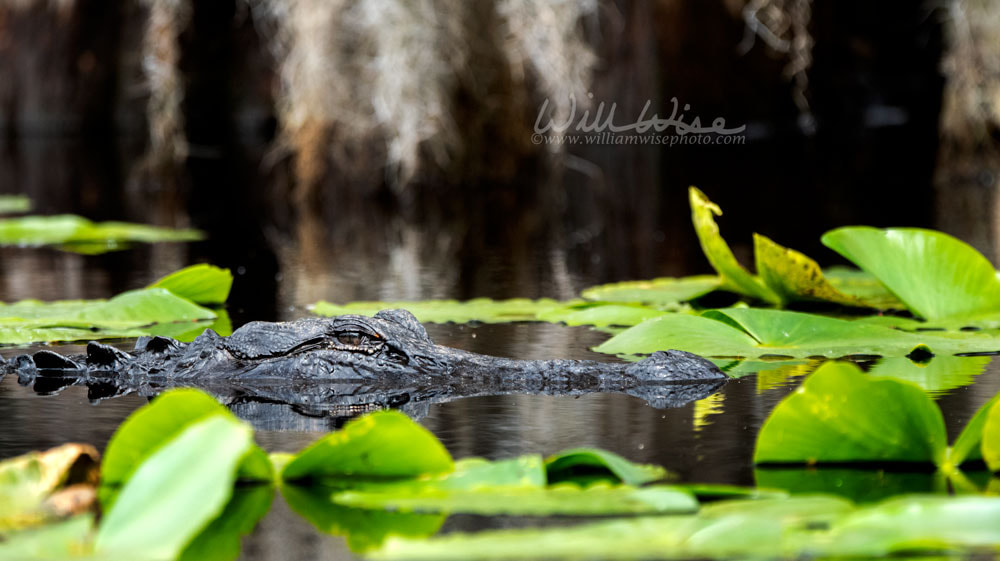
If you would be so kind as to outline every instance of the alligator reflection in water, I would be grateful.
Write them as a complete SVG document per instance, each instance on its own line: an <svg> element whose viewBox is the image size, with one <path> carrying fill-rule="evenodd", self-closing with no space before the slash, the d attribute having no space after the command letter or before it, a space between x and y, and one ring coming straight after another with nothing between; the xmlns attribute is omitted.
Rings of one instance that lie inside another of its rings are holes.
<svg viewBox="0 0 1000 561"><path fill-rule="evenodd" d="M656 408L679 406L717 391L728 379L713 363L688 353L667 350L633 364L567 360L514 360L477 354L434 344L423 327L408 311L390 310L368 317L311 318L285 323L251 322L225 338L209 330L188 345L163 337L141 338L132 354L98 343L89 343L86 356L64 356L47 350L15 357L4 366L4 371L17 374L22 385L32 384L38 393L53 393L72 385L87 385L92 400L133 393L149 397L171 387L198 387L215 395L222 401L253 418L263 409L266 423L280 429L280 410L252 404L285 404L298 413L340 419L380 408L397 407L416 417L425 415L430 404L474 396L514 394L578 395L595 392L618 392L640 397Z"/></svg>

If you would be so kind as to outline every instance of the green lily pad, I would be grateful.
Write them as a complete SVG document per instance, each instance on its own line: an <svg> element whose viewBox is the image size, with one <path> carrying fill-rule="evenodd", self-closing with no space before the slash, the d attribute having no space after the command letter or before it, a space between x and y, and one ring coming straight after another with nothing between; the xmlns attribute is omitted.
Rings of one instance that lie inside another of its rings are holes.
<svg viewBox="0 0 1000 561"><path fill-rule="evenodd" d="M790 384L795 377L800 377L812 372L825 359L789 359L785 357L776 357L761 360L751 359L717 358L708 358L714 363L730 378L741 378L745 376L756 374L758 394L773 388Z"/></svg>
<svg viewBox="0 0 1000 561"><path fill-rule="evenodd" d="M126 481L113 505L104 513L95 540L95 552L106 556L175 559L197 535L222 513L232 494L239 464L254 446L251 429L230 416L215 414L186 425L180 432L146 457Z"/></svg>
<svg viewBox="0 0 1000 561"><path fill-rule="evenodd" d="M531 488L541 488L547 485L545 465L539 455L531 454L508 459L490 461L476 457L464 458L455 462L453 471L433 476L424 476L416 480L406 481L394 487L438 491L470 490L482 487Z"/></svg>
<svg viewBox="0 0 1000 561"><path fill-rule="evenodd" d="M125 484L146 461L162 447L172 443L177 436L194 424L215 416L222 416L232 419L236 419L228 410L209 395L197 389L175 389L163 393L147 405L133 412L117 429L108 444L101 467L101 501L105 508L111 507L116 500L118 488ZM240 464L239 479L271 482L273 476L271 465L263 451L252 445Z"/></svg>
<svg viewBox="0 0 1000 561"><path fill-rule="evenodd" d="M981 455L990 470L994 472L1000 472L1000 393L998 397L994 397L991 401L988 407L982 408L987 411L986 419L983 425L981 441Z"/></svg>
<svg viewBox="0 0 1000 561"><path fill-rule="evenodd" d="M270 509L276 489L269 483L265 484L235 487L232 496L220 515L186 545L177 561L232 561L240 555L242 536L248 535Z"/></svg>
<svg viewBox="0 0 1000 561"><path fill-rule="evenodd" d="M753 275L739 264L728 245L721 236L714 217L723 215L721 209L707 198L701 191L694 187L689 187L689 198L695 230L704 253L721 279L721 288L758 299L773 304L780 305L782 301L781 297L765 284L760 278Z"/></svg>
<svg viewBox="0 0 1000 561"><path fill-rule="evenodd" d="M58 340L65 341L96 339L110 337L132 337L148 334L150 326L161 324L186 324L183 330L189 330L194 322L213 320L217 317L213 311L201 307L162 288L151 288L126 292L108 300L85 300L42 302L35 300L26 300L10 304L0 304L0 344L25 344L33 342Z"/></svg>
<svg viewBox="0 0 1000 561"><path fill-rule="evenodd" d="M915 314L929 321L968 317L972 318L989 313L1000 312L1000 276L989 261L972 247L942 232L912 228L879 229L868 227L846 227L827 232L822 238L822 242L877 278Z"/></svg>
<svg viewBox="0 0 1000 561"><path fill-rule="evenodd" d="M464 323L471 322L494 323L526 321L540 321L565 324L573 326L590 325L598 327L621 326L632 326L652 317L664 316L668 311L635 304L630 305L601 302L570 301L562 302L549 299L530 300L526 299L496 300L484 299L476 299L467 301L441 300L386 302L353 302L342 306L322 301L312 306L312 311L318 315L329 316L352 314L371 316L381 310L402 308L411 312L419 321L429 323ZM675 303L673 311L681 311L686 309L683 305Z"/></svg>
<svg viewBox="0 0 1000 561"><path fill-rule="evenodd" d="M705 254L722 279L721 288L758 299L779 306L799 301L828 302L846 306L886 309L902 309L902 303L875 278L844 270L831 270L829 279L815 261L802 253L780 245L760 234L754 234L755 265L759 276L755 276L741 266L720 234L714 216L722 214L721 209L696 188L690 187L689 196L695 229Z"/></svg>
<svg viewBox="0 0 1000 561"><path fill-rule="evenodd" d="M1000 543L1000 498L969 496L950 497L942 496L907 496L887 500L877 505L858 510L834 522L828 534L829 544L824 547L824 553L831 557L865 556L869 557L890 555L901 552L928 551L952 551L962 548L989 548L996 550Z"/></svg>
<svg viewBox="0 0 1000 561"><path fill-rule="evenodd" d="M940 472L931 472L924 469L907 470L903 469L892 470L821 466L795 467L762 466L754 470L756 485L785 490L795 495L827 494L840 496L861 504L871 504L902 494L925 493L948 493L944 475Z"/></svg>
<svg viewBox="0 0 1000 561"><path fill-rule="evenodd" d="M0 461L0 541L11 530L49 522L54 518L54 514L44 507L44 501L60 488L66 485L79 482L81 477L85 478L92 471L88 468L92 466L95 477L98 458L97 451L90 446L77 444L67 444L42 452L34 452ZM70 481L71 474L77 477L78 481Z"/></svg>
<svg viewBox="0 0 1000 561"><path fill-rule="evenodd" d="M198 304L211 305L225 304L233 282L233 276L229 270L206 264L200 264L181 269L162 278L152 284L149 288L164 288L176 295Z"/></svg>
<svg viewBox="0 0 1000 561"><path fill-rule="evenodd" d="M755 487L751 487L725 484L703 483L678 483L673 486L684 489L695 495L698 500L739 499L777 499L789 497L789 493L781 489L759 485Z"/></svg>
<svg viewBox="0 0 1000 561"><path fill-rule="evenodd" d="M582 516L624 514L678 513L695 512L698 508L698 503L691 493L683 489L670 486L656 485L639 488L627 485L598 484L583 488L571 482L548 487L510 486L480 486L466 490L434 490L428 489L385 491L343 491L332 496L335 503L345 506L368 509L382 509L407 513L416 512L466 513L484 515L513 515L542 516L559 515Z"/></svg>
<svg viewBox="0 0 1000 561"><path fill-rule="evenodd" d="M845 363L826 363L805 380L798 390L778 404L763 425L758 436L753 461L758 464L776 463L887 462L912 462L944 465L948 440L943 419L939 409L923 390L913 384L890 379L872 379L853 365Z"/></svg>
<svg viewBox="0 0 1000 561"><path fill-rule="evenodd" d="M225 308L219 308L212 310L217 316L213 322L207 320L185 323L168 323L156 324L142 329L144 335L157 335L171 338L181 342L190 342L209 329L222 336L227 336L233 334L233 328L231 319Z"/></svg>
<svg viewBox="0 0 1000 561"><path fill-rule="evenodd" d="M692 300L716 290L720 284L720 277L713 275L702 275L679 278L659 278L643 281L628 281L595 286L584 290L581 294L584 299L596 301L624 303L639 303L657 306L672 306L678 303Z"/></svg>
<svg viewBox="0 0 1000 561"><path fill-rule="evenodd" d="M439 530L448 516L444 514L418 514L360 509L342 506L331 501L331 496L342 489L316 483L306 485L282 483L280 487L282 495L290 508L323 533L345 537L348 546L353 552L363 553L379 547L390 535L416 539L431 536Z"/></svg>
<svg viewBox="0 0 1000 561"><path fill-rule="evenodd" d="M640 517L549 529L496 530L469 534L455 533L425 540L389 539L383 548L370 554L371 559L394 560L429 560L570 559L682 559L771 557L794 558L798 552L793 544L795 538L812 527L830 523L850 512L853 507L846 501L830 497L800 497L760 500L724 501L707 506L697 515L679 516Z"/></svg>
<svg viewBox="0 0 1000 561"><path fill-rule="evenodd" d="M593 349L598 352L612 354L650 354L660 350L677 349L707 356L755 356L763 353L756 350L757 341L741 330L734 328L723 322L697 315L669 315L663 317L651 319L616 335Z"/></svg>
<svg viewBox="0 0 1000 561"><path fill-rule="evenodd" d="M543 463L538 455L530 455L492 462L477 458L467 458L456 462L453 471L436 474L423 474L415 477L386 479L344 478L334 482L341 488L330 497L333 502L346 507L369 509L385 509L402 512L432 512L484 514L553 515L633 514L657 512L685 512L697 509L697 502L687 490L665 487L638 489L631 485L619 485L623 479L636 484L662 479L666 474L663 468L632 463L612 453L595 449L576 449L557 454Z"/></svg>
<svg viewBox="0 0 1000 561"><path fill-rule="evenodd" d="M842 292L832 283L826 279L819 265L809 257L797 251L780 245L760 234L754 234L754 245L757 271L765 285L781 297L782 302L807 301L821 301L856 307L878 307L885 302L881 299L867 300L860 297Z"/></svg>
<svg viewBox="0 0 1000 561"><path fill-rule="evenodd" d="M82 217L71 215L59 215L55 216L32 216L4 219L0 220L0 245L27 247L36 247L50 245L57 245L64 249L89 254L102 253L126 248L131 243L145 243L179 241L196 241L204 238L203 232L191 229L175 229L122 222L109 222L95 223Z"/></svg>
<svg viewBox="0 0 1000 561"><path fill-rule="evenodd" d="M905 305L894 295L874 276L864 271L850 267L834 266L823 270L824 276L831 285L842 293L855 297L866 302L872 307L879 310L898 309L905 309Z"/></svg>
<svg viewBox="0 0 1000 561"><path fill-rule="evenodd" d="M372 553L369 558L383 560L470 560L519 559L703 559L879 557L899 552L934 553L979 548L996 548L1000 541L1000 527L996 523L1000 508L1000 498L968 497L907 496L858 509L845 500L822 496L804 496L785 499L749 501L726 501L707 506L699 514L690 516L642 517L547 529L494 530L472 534L455 533L425 540L390 539L382 549Z"/></svg>
<svg viewBox="0 0 1000 561"><path fill-rule="evenodd" d="M505 460L491 461L475 457L467 458L454 462L454 469L446 472L432 473L423 473L410 477L377 478L372 476L345 478L337 480L328 477L329 484L336 487L337 492L350 491L359 491L386 494L428 495L442 493L472 491L482 488L504 488L508 489L527 488L542 489L546 484L546 476L541 457L537 455L526 455Z"/></svg>
<svg viewBox="0 0 1000 561"><path fill-rule="evenodd" d="M590 325L596 327L627 326L634 326L648 319L673 313L639 305L632 305L597 303L584 303L553 307L540 312L536 316L537 320L556 323L560 322L572 326Z"/></svg>
<svg viewBox="0 0 1000 561"><path fill-rule="evenodd" d="M983 405L969 421L964 428L949 451L949 462L955 467L966 461L972 461L982 459L981 446L991 410L996 403L1000 403L1000 394L997 394Z"/></svg>
<svg viewBox="0 0 1000 561"><path fill-rule="evenodd" d="M868 372L872 376L893 378L911 382L919 386L931 396L943 395L954 389L972 384L977 376L982 373L992 360L989 356L966 357L938 355L925 362L915 362L904 357L890 357L879 359Z"/></svg>
<svg viewBox="0 0 1000 561"><path fill-rule="evenodd" d="M877 325L908 331L919 331L938 332L943 336L959 335L963 337L970 337L981 331L988 335L995 335L994 331L986 331L1000 329L1000 311L973 316L927 321L916 318L891 315L883 315L862 317L852 320L858 323ZM963 333L953 333L959 331Z"/></svg>
<svg viewBox="0 0 1000 561"><path fill-rule="evenodd" d="M440 323L463 323L476 321L486 323L525 321L537 321L537 316L540 312L570 303L547 299L534 300L524 299L494 300L481 298L462 302L451 300L408 301L386 302L364 301L341 305L320 301L312 306L312 311L318 315L333 316L352 314L371 316L379 311L387 309L407 309L421 322Z"/></svg>
<svg viewBox="0 0 1000 561"><path fill-rule="evenodd" d="M20 195L0 195L0 214L9 214L30 212L31 208L31 201L28 197Z"/></svg>
<svg viewBox="0 0 1000 561"><path fill-rule="evenodd" d="M327 478L341 480L352 478L362 479L412 478L420 476L446 473L454 470L454 463L449 453L434 435L401 412L388 410L373 413L351 421L340 430L315 441L286 464L280 474L285 481Z"/></svg>
<svg viewBox="0 0 1000 561"><path fill-rule="evenodd" d="M667 472L661 467L635 464L615 454L597 449L581 448L556 454L543 463L539 456L531 455L493 462L471 457L455 463L440 443L431 433L399 412L385 411L364 416L349 423L340 431L324 437L295 456L273 455L273 461L280 469L284 481L321 481L331 491L330 500L344 508L383 509L404 512L467 512L481 514L594 514L687 511L698 506L689 491L670 488L640 491L633 486L618 483L640 484L665 478Z"/></svg>
<svg viewBox="0 0 1000 561"><path fill-rule="evenodd" d="M664 479L669 474L662 466L643 464L637 464L609 451L592 448L577 448L562 451L547 458L545 462L548 483L592 481L596 478L609 482L619 482L629 485L640 485Z"/></svg>
<svg viewBox="0 0 1000 561"><path fill-rule="evenodd" d="M599 352L613 354L644 354L661 350L676 349L712 357L755 357L774 356L792 358L824 357L835 358L854 355L907 356L918 350L942 354L1000 350L1000 336L986 336L957 338L937 336L926 333L908 333L882 327L798 312L750 308L728 308L703 312L700 316L674 314L648 320L618 334L594 349Z"/></svg>
<svg viewBox="0 0 1000 561"><path fill-rule="evenodd" d="M20 561L65 561L89 552L94 524L94 515L89 513L65 520L4 536L4 540L0 542L0 559L6 559Z"/></svg>

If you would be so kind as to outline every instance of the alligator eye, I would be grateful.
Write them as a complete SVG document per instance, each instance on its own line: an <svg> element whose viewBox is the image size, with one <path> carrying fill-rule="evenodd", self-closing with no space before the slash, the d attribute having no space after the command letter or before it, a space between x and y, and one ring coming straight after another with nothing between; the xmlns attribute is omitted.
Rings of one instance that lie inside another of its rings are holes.
<svg viewBox="0 0 1000 561"><path fill-rule="evenodd" d="M336 334L336 338L339 344L354 347L358 347L366 343L368 338L363 334L356 332L344 332Z"/></svg>

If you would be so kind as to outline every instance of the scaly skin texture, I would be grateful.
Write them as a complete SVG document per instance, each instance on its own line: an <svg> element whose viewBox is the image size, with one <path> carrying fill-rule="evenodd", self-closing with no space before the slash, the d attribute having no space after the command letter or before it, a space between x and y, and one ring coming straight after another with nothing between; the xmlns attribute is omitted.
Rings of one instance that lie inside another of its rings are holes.
<svg viewBox="0 0 1000 561"><path fill-rule="evenodd" d="M331 318L309 318L287 323L251 322L224 338L209 330L187 345L163 337L141 338L132 354L92 341L85 356L64 356L47 350L15 357L4 366L5 372L16 373L23 384L33 383L41 394L70 385L87 385L94 399L129 393L151 396L169 387L191 386L205 389L227 403L254 402L282 403L335 415L344 407L348 415L376 408L445 401L465 396L516 393L570 394L597 392L621 392L639 396L656 406L676 406L704 396L719 388L727 378L712 362L681 351L664 351L633 364L567 360L514 360L477 354L434 344L416 318L404 310L387 310L370 317L348 315Z"/></svg>

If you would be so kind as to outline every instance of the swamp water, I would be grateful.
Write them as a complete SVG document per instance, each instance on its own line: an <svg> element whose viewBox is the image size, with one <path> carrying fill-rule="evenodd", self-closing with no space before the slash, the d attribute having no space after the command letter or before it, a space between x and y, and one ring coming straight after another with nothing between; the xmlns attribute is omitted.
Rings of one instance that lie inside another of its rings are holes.
<svg viewBox="0 0 1000 561"><path fill-rule="evenodd" d="M751 462L757 432L771 410L816 364L781 367L731 380L718 393L676 409L657 409L638 398L617 394L592 394L580 396L514 395L466 398L418 409L418 420L440 438L454 457L480 456L495 460L528 453L548 454L568 447L593 446L613 451L634 461L664 465L684 481L755 485L755 474ZM7 377L0 385L0 459L69 442L90 442L102 448L118 425L148 399L132 395L91 404L86 387L69 387L53 395L37 395L31 388L18 385L16 377ZM362 269L330 266L319 276L297 268L279 270L272 295L240 288L240 283L261 286L252 269L235 267L234 295L229 304L236 325L259 317L254 308L277 310L275 319L287 320L305 315L313 294L339 301L394 297L402 285L411 299L454 296L440 291L439 272L395 266L391 260L383 264L368 262ZM119 288L139 287L158 276L157 255L183 255L183 246L170 244L137 248L101 257L86 257L44 249L3 249L4 301L32 296L44 299L109 296ZM616 360L589 350L608 336L588 328L539 323L507 324L429 324L428 331L437 343L482 353L528 359L558 358ZM243 559L352 559L343 538L323 535L287 507L279 493L270 512L244 541ZM1000 362L984 356L957 360L951 372L930 375L922 382L938 389L934 394L943 411L952 438L981 405L1000 390ZM258 442L268 451L296 451L343 423L344 419L302 414L282 405L238 406L236 412L254 423ZM540 295L578 290L594 284L590 278L565 270L561 287L539 275L550 253L514 264L495 262L479 274L482 294L497 290L495 279L537 279ZM930 477L924 474L896 477L878 473L864 479L865 499L898 492L900 478L911 491L930 491ZM445 524L441 532L519 526L525 523L516 517L453 516ZM814 472L804 478L830 492L851 484L842 472ZM25 348L4 348L4 357L25 352ZM81 346L66 345L62 352L81 352ZM132 341L115 343L128 350ZM371 273L381 282L365 282ZM147 269L132 268L146 262Z"/></svg>
<svg viewBox="0 0 1000 561"><path fill-rule="evenodd" d="M273 188L254 172L259 164L225 159L195 159L190 167L191 202L154 182L134 191L122 175L123 161L90 157L73 147L42 141L21 146L20 161L0 161L5 177L33 200L37 214L76 213L97 220L125 219L149 224L192 225L209 234L205 242L156 244L90 257L46 248L0 248L0 300L103 298L145 285L166 274L198 261L232 269L236 279L227 306L234 327L253 320L282 321L309 315L307 305L319 301L398 300L539 297L574 299L585 287L621 280L706 273L710 270L692 230L683 191L658 193L659 182L637 181L631 199L676 202L642 206L620 197L572 196L570 221L544 196L518 215L471 213L466 225L436 229L411 226L406 220L370 211L378 202L340 201L344 216L321 218L329 232L318 232L283 216L280 208L263 212L243 195ZM656 409L639 398L618 394L571 396L513 395L468 398L429 406L417 418L458 458L477 456L494 459L587 446L604 448L634 461L663 465L685 481L753 485L758 481L751 462L758 430L773 409L817 364L804 364L731 379L718 393L676 409ZM53 395L39 395L9 376L0 382L0 459L69 442L91 443L102 450L119 424L148 399L132 395L91 403L86 387L69 387ZM525 359L617 359L590 351L609 336L589 328L540 323L426 325L436 343L481 353ZM269 512L243 541L242 560L354 559L343 538L324 534L291 510L278 492ZM981 405L1000 390L1000 360L979 357L956 360L954 371L925 377L944 413L951 439ZM854 221L865 222L883 205L854 205L848 218L782 212L766 202L754 213L735 203L731 219L763 224L775 239L789 241L825 265L835 257L819 248L818 236L828 228ZM299 413L286 406L236 407L236 412L253 423L257 441L266 451L298 451L344 421ZM878 471L863 479L868 499L905 490L928 491L929 473L895 474ZM537 525L540 519L466 516L449 517L440 532ZM831 491L851 486L850 472L798 470L809 484ZM749 240L749 225L728 223L726 233L730 240ZM810 199L787 207L830 209L830 201ZM808 198L794 174L786 191ZM736 184L745 179L720 170L719 183ZM5 358L31 350L6 346L0 352ZM720 168L696 159L699 174ZM761 193L744 190L732 196L756 200ZM746 245L735 250L744 263L752 260ZM80 345L64 345L60 352L81 352ZM893 214L878 221L904 223ZM109 342L129 350L133 341Z"/></svg>

